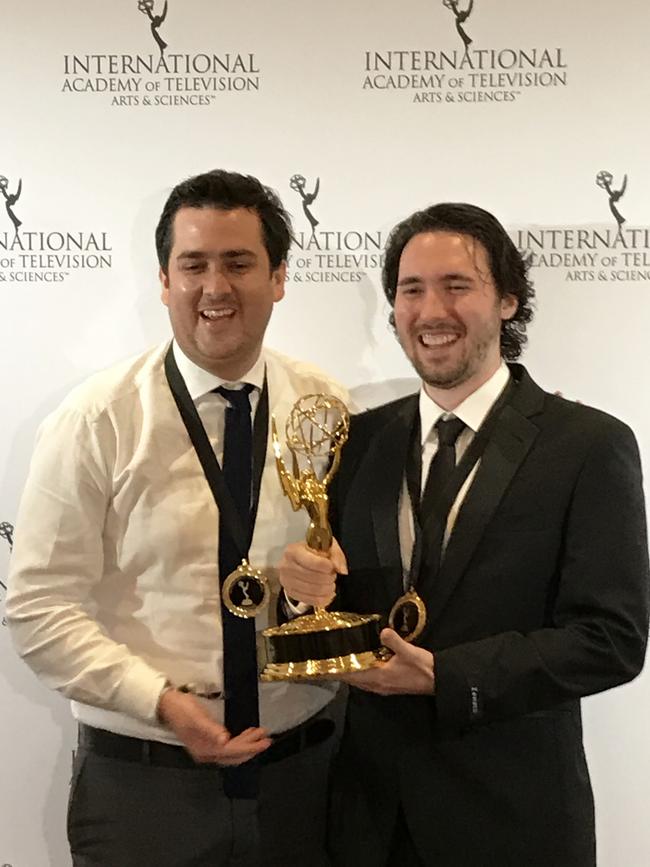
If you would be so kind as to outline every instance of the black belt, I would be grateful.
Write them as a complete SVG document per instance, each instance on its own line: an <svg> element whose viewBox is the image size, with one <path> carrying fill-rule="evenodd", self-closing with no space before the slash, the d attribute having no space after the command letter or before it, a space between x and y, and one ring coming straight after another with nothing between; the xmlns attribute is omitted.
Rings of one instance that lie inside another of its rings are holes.
<svg viewBox="0 0 650 867"><path fill-rule="evenodd" d="M219 767L208 763L196 763L183 746L130 737L81 724L79 724L79 747L104 757L151 765L178 768L204 768ZM282 760L325 741L334 733L335 723L329 718L313 718L293 728L272 737L273 742L269 748L258 756L261 765L269 764Z"/></svg>

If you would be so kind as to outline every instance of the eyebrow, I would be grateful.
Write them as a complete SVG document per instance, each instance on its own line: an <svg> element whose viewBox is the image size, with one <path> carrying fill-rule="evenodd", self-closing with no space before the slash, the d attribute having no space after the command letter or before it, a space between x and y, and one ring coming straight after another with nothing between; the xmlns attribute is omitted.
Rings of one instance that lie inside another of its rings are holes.
<svg viewBox="0 0 650 867"><path fill-rule="evenodd" d="M226 250L219 254L220 258L229 260L247 256L251 258L256 258L254 251L244 248L240 249ZM186 250L188 251L183 251L177 255L176 259L188 259L195 260L208 258L210 256L206 252L199 250Z"/></svg>
<svg viewBox="0 0 650 867"><path fill-rule="evenodd" d="M397 286L399 287L416 284L423 282L421 277L413 276L407 276L397 281Z"/></svg>
<svg viewBox="0 0 650 867"><path fill-rule="evenodd" d="M457 281L468 283L473 282L474 278L470 275L455 272L451 272L444 275L440 278L444 281ZM424 277L413 275L409 275L397 281L397 287L407 286L424 282Z"/></svg>
<svg viewBox="0 0 650 867"><path fill-rule="evenodd" d="M239 249L227 250L220 254L221 258L230 259L245 257L256 258L256 254L251 250L244 248Z"/></svg>
<svg viewBox="0 0 650 867"><path fill-rule="evenodd" d="M474 279L473 276L461 273L456 272L452 272L444 275L441 279L448 281L473 282Z"/></svg>
<svg viewBox="0 0 650 867"><path fill-rule="evenodd" d="M177 255L176 259L194 259L205 258L205 254L200 251L183 251Z"/></svg>

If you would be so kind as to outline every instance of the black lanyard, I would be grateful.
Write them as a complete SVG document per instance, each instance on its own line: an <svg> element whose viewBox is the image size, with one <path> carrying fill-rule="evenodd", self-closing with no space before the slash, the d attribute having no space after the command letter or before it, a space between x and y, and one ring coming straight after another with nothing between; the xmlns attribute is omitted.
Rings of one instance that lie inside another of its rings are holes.
<svg viewBox="0 0 650 867"><path fill-rule="evenodd" d="M201 420L178 369L171 344L165 356L164 368L168 384L211 491L220 516L220 520L225 526L242 559L247 557L252 540L259 501L262 474L265 461L268 432L269 403L266 372L253 424L253 472L252 499L248 527L244 526L224 479L222 471ZM221 582L228 576L220 576Z"/></svg>
<svg viewBox="0 0 650 867"><path fill-rule="evenodd" d="M420 573L424 544L424 537L439 538L437 531L442 527L443 536L448 514L459 492L473 468L482 456L497 422L514 389L514 383L511 377L508 383L492 407L445 485L438 492L431 492L427 508L429 518L425 527L422 526L421 502L422 474L422 453L420 412L416 413L416 420L413 426L411 444L406 469L406 479L413 517L414 537L413 547L408 577L410 587L416 586Z"/></svg>

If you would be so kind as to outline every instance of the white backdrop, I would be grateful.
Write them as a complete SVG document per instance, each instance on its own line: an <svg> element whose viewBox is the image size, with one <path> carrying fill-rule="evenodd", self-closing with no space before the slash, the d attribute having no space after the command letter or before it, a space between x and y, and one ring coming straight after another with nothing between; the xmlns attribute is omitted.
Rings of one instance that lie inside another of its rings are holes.
<svg viewBox="0 0 650 867"><path fill-rule="evenodd" d="M650 360L644 349L650 314L650 179L646 151L650 81L647 41L650 7L645 1L477 0L464 23L440 0L333 2L168 0L164 21L151 23L134 0L107 3L0 0L3 25L0 31L0 331L4 402L0 441L0 583L6 579L10 534L38 423L86 375L168 336L168 325L158 295L152 231L169 188L183 177L217 166L254 173L278 190L295 219L300 245L294 248L287 296L275 311L268 342L280 350L315 361L366 395L392 397L412 374L387 325L377 270L387 230L410 211L438 200L468 200L489 208L534 255L538 308L525 361L541 385L606 409L633 425L647 465L650 458L650 413L645 396ZM65 701L48 693L13 655L6 628L0 628L1 763L0 788L0 865L12 867L66 867L65 810L74 732ZM650 856L650 749L647 736L648 676L584 703L587 748L596 796L599 860L601 867L646 867ZM307 214L292 176L302 175L305 195L319 188ZM163 18L164 0L154 0L150 14Z"/></svg>

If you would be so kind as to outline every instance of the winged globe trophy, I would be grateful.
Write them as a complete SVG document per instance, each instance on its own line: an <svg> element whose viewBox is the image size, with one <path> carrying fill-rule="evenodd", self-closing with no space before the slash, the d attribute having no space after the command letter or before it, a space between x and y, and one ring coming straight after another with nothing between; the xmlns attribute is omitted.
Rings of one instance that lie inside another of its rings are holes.
<svg viewBox="0 0 650 867"><path fill-rule="evenodd" d="M304 508L311 519L305 541L314 551L329 552L332 542L332 533L328 518L328 499L327 488L338 468L342 450L349 434L349 413L344 403L331 394L310 394L300 398L293 407L286 424L286 443L292 455L291 471L285 463L274 417L272 421L272 443L281 486L294 511ZM269 628L264 631L268 662L260 678L265 681L306 680L326 677L335 678L343 674L370 668L380 657L379 614L364 615L328 611L324 608L315 608L312 613L297 617L282 625ZM321 478L318 473L317 465L327 465Z"/></svg>

